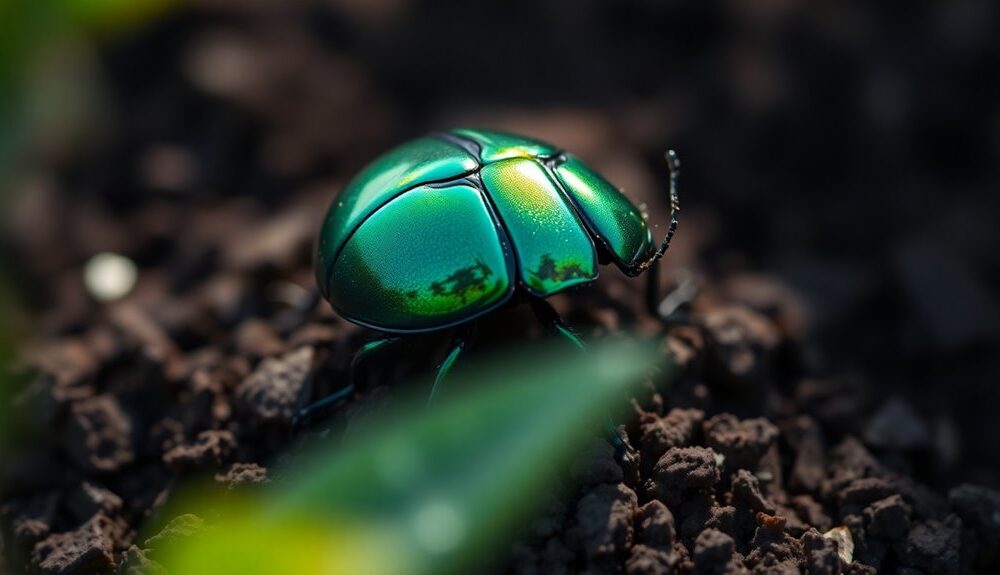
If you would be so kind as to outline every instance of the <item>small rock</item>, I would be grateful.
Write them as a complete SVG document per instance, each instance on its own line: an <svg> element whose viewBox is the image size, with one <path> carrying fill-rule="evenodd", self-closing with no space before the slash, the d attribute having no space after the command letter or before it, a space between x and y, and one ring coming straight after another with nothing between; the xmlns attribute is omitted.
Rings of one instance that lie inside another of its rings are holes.
<svg viewBox="0 0 1000 575"><path fill-rule="evenodd" d="M661 575L675 572L679 559L677 555L668 550L637 544L632 547L631 554L625 564L625 574L630 575Z"/></svg>
<svg viewBox="0 0 1000 575"><path fill-rule="evenodd" d="M675 447L684 447L690 445L698 432L704 419L704 412L694 409L673 409L663 418L652 416L644 419L640 427L641 431L642 461L655 462L669 449Z"/></svg>
<svg viewBox="0 0 1000 575"><path fill-rule="evenodd" d="M965 528L975 530L975 534L980 543L976 560L976 565L987 566L1000 564L1000 515L1000 492L976 485L963 484L949 491L949 501L952 511L960 517Z"/></svg>
<svg viewBox="0 0 1000 575"><path fill-rule="evenodd" d="M861 515L845 515L842 519L843 524L823 535L849 535L853 545L852 560L880 569L890 551L886 543L880 538L869 536L865 528L864 519ZM838 531L839 527L843 527L846 531Z"/></svg>
<svg viewBox="0 0 1000 575"><path fill-rule="evenodd" d="M856 479L881 475L882 469L878 462L868 451L859 440L853 437L848 437L830 451L828 470L829 478L823 483L822 491L825 496L834 497L840 489Z"/></svg>
<svg viewBox="0 0 1000 575"><path fill-rule="evenodd" d="M787 520L781 516L771 515L761 512L756 516L758 522L763 530L761 533L767 532L776 533L780 533L784 530Z"/></svg>
<svg viewBox="0 0 1000 575"><path fill-rule="evenodd" d="M845 526L838 526L824 533L823 536L836 542L838 553L843 564L848 565L853 561L854 549L854 542L850 530Z"/></svg>
<svg viewBox="0 0 1000 575"><path fill-rule="evenodd" d="M956 515L950 515L944 520L930 520L915 524L910 530L909 535L895 547L902 565L950 575L959 573L961 565L961 542L962 522Z"/></svg>
<svg viewBox="0 0 1000 575"><path fill-rule="evenodd" d="M947 498L941 494L907 476L891 476L891 484L911 507L913 516L924 518L941 518L947 515L949 511Z"/></svg>
<svg viewBox="0 0 1000 575"><path fill-rule="evenodd" d="M134 455L131 438L131 420L122 410L116 398L110 395L101 395L72 404L70 418L64 436L69 453L77 464L87 470L98 472L112 472L133 461Z"/></svg>
<svg viewBox="0 0 1000 575"><path fill-rule="evenodd" d="M717 529L737 538L738 530L737 508L731 505L719 506L717 505L710 508L708 520L704 523L704 528L710 528Z"/></svg>
<svg viewBox="0 0 1000 575"><path fill-rule="evenodd" d="M700 447L689 447L687 448L671 448L658 460L653 469L651 481L647 481L646 488L648 493L671 506L679 505L693 492L709 492L720 479L720 475L714 451Z"/></svg>
<svg viewBox="0 0 1000 575"><path fill-rule="evenodd" d="M789 479L789 488L796 491L814 493L818 491L825 475L824 443L821 430L817 422L810 417L803 416L796 419L793 428L789 434L794 440L795 459Z"/></svg>
<svg viewBox="0 0 1000 575"><path fill-rule="evenodd" d="M811 524L803 521L797 511L793 508L783 504L776 504L774 514L786 518L786 524L785 531L793 537L800 538L811 528L816 528Z"/></svg>
<svg viewBox="0 0 1000 575"><path fill-rule="evenodd" d="M799 495L791 498L790 502L792 507L802 520L807 524L816 527L817 531L827 531L832 525L831 519L824 513L822 505L808 495Z"/></svg>
<svg viewBox="0 0 1000 575"><path fill-rule="evenodd" d="M99 513L75 531L55 534L36 544L32 557L32 562L38 571L45 574L80 574L99 573L111 570L114 566L114 551L116 542L128 528L123 522L114 520L102 513Z"/></svg>
<svg viewBox="0 0 1000 575"><path fill-rule="evenodd" d="M695 541L692 557L694 564L694 574L699 575L704 575L728 573L739 573L745 571L739 563L739 559L735 556L735 542L730 536L716 529L706 529L698 535Z"/></svg>
<svg viewBox="0 0 1000 575"><path fill-rule="evenodd" d="M893 540L903 537L909 528L911 511L910 506L904 502L903 497L897 494L874 502L865 509L864 516L868 525L868 532L873 535Z"/></svg>
<svg viewBox="0 0 1000 575"><path fill-rule="evenodd" d="M728 476L739 469L755 470L758 463L778 437L779 433L778 429L766 419L760 418L741 420L730 414L721 414L713 417L704 423L706 441L707 445L725 457L724 470Z"/></svg>
<svg viewBox="0 0 1000 575"><path fill-rule="evenodd" d="M860 515L866 507L876 501L893 495L897 490L887 480L877 477L867 477L853 480L838 493L838 502L842 515Z"/></svg>
<svg viewBox="0 0 1000 575"><path fill-rule="evenodd" d="M177 470L193 470L211 468L219 468L237 444L232 432L225 430L207 430L198 434L196 441L192 444L184 444L176 446L163 456L163 461L169 466Z"/></svg>
<svg viewBox="0 0 1000 575"><path fill-rule="evenodd" d="M172 520L157 534L146 540L143 545L144 549L154 551L162 550L166 546L178 540L188 538L197 533L206 526L203 519L193 514L185 514L177 517Z"/></svg>
<svg viewBox="0 0 1000 575"><path fill-rule="evenodd" d="M637 516L638 530L637 540L650 547L669 550L673 546L675 533L673 516L668 508L658 500L653 500L639 508Z"/></svg>
<svg viewBox="0 0 1000 575"><path fill-rule="evenodd" d="M747 565L756 568L770 566L784 572L788 572L800 559L802 555L802 543L788 534L785 530L787 519L781 516L758 513L757 518L758 525L751 542L751 550L746 559Z"/></svg>
<svg viewBox="0 0 1000 575"><path fill-rule="evenodd" d="M844 563L839 553L838 544L835 540L823 536L814 529L810 529L801 537L802 545L806 561L806 570L809 575L838 575L842 571Z"/></svg>
<svg viewBox="0 0 1000 575"><path fill-rule="evenodd" d="M568 538L587 559L599 566L610 568L625 558L625 554L633 539L633 526L637 508L637 495L623 484L614 485L602 484L583 496L578 504L575 521Z"/></svg>
<svg viewBox="0 0 1000 575"><path fill-rule="evenodd" d="M731 488L733 502L735 505L744 507L756 513L761 512L773 514L775 510L775 506L765 499L761 492L758 479L751 473L744 469L740 469L733 478Z"/></svg>
<svg viewBox="0 0 1000 575"><path fill-rule="evenodd" d="M845 571L845 575L877 575L877 569L869 565L857 562L854 562L849 565Z"/></svg>
<svg viewBox="0 0 1000 575"><path fill-rule="evenodd" d="M308 345L289 352L279 358L266 358L252 374L241 383L236 392L238 400L254 417L263 422L276 422L284 424L290 424L301 402L301 397L306 379L311 369L315 351Z"/></svg>
<svg viewBox="0 0 1000 575"><path fill-rule="evenodd" d="M719 509L713 495L705 492L695 492L683 498L682 503L674 506L676 535L686 543L690 545L697 536L708 527L717 528L716 524L720 522Z"/></svg>
<svg viewBox="0 0 1000 575"><path fill-rule="evenodd" d="M254 463L233 463L225 474L216 474L215 480L226 485L230 489L245 485L258 485L265 484L270 482L266 468Z"/></svg>

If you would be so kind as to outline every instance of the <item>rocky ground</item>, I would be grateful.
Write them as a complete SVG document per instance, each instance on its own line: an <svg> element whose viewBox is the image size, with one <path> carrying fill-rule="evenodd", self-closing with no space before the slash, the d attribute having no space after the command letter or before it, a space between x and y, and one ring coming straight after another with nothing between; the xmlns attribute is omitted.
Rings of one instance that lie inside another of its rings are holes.
<svg viewBox="0 0 1000 575"><path fill-rule="evenodd" d="M53 574L156 573L156 553L166 540L196 532L202 519L185 515L151 536L148 529L184 480L206 476L225 486L274 482L274 467L300 444L289 425L296 407L343 385L352 353L374 334L340 320L317 296L311 268L314 236L324 209L354 170L388 146L429 129L468 123L528 132L569 147L619 184L658 221L665 221L663 147L677 146L687 166L681 192L687 208L661 278L677 309L667 326L642 311L641 284L606 268L598 283L552 299L554 306L585 339L628 331L656 340L680 368L675 377L653 377L616 417L634 460L623 468L599 437L562 476L501 562L482 571L521 573L995 573L1000 571L1000 455L995 426L1000 264L988 185L1000 140L983 107L996 104L990 35L976 34L974 11L937 16L925 6L897 38L863 32L890 15L875 7L739 3L719 7L663 9L631 3L612 14L564 5L577 16L566 28L523 25L531 43L510 48L523 61L595 33L602 51L566 51L561 66L529 67L518 82L448 82L465 67L459 53L442 44L458 24L442 15L404 18L402 4L341 2L338 10L296 7L278 17L255 4L213 1L90 53L113 103L84 139L56 139L18 177L2 248L29 308L30 331L14 365L19 448L0 465L0 570ZM416 340L370 370L364 386L320 426L334 432L433 365L446 337ZM99 252L122 253L138 266L138 282L125 298L104 303L85 279L86 264ZM865 81L884 79L889 43L924 38L933 28L944 49L898 64L900 102L868 101ZM505 310L480 327L480 348L493 349L542 334L525 310ZM476 21L513 26L508 12L479 7ZM781 32L801 49L787 51L758 40ZM899 111L894 121L862 118L871 105ZM570 82L581 82L580 100L559 105ZM921 72L945 73L926 91Z"/></svg>
<svg viewBox="0 0 1000 575"><path fill-rule="evenodd" d="M797 336L810 307L788 287L769 275L743 274L720 280L689 278L671 288L697 294L677 311L678 322L666 328L643 314L638 283L610 271L594 286L554 299L558 309L586 337L634 329L658 339L681 368L677 379L651 380L620 418L622 436L635 452L635 464L621 468L609 444L598 438L553 490L540 515L513 545L506 570L517 572L735 573L751 570L815 573L894 571L912 573L988 572L996 567L1000 548L1000 492L970 484L932 490L915 477L921 467L954 458L953 429L926 421L904 398L875 399L872 388L849 378L811 376L809 349ZM27 384L15 401L29 428L27 449L3 466L3 535L6 560L42 573L138 572L163 539L185 531L184 518L153 538L137 538L138 529L167 501L180 480L205 473L231 485L269 481L268 467L296 444L289 426L297 405L343 384L351 354L370 334L339 319L315 297L310 268L312 235L326 192L305 195L276 211L242 209L237 205L156 207L90 227L136 248L164 251L164 265L144 267L132 295L104 306L91 301L75 266L54 279L59 299L38 319L46 334L24 350L21 366ZM330 424L335 430L368 402L428 366L426 345L416 343L370 374L374 391L360 392L342 403ZM506 310L500 319L486 322L483 346L503 345L504 339L541 337L525 314ZM49 214L80 213L64 197L49 195ZM63 245L63 251L90 248L83 237Z"/></svg>

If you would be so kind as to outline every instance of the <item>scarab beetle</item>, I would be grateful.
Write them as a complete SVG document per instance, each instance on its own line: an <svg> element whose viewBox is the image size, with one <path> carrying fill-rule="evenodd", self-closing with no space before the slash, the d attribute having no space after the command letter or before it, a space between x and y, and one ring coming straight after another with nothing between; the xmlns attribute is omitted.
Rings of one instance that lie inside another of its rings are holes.
<svg viewBox="0 0 1000 575"><path fill-rule="evenodd" d="M414 139L384 154L362 170L333 202L321 228L315 268L320 291L339 315L352 322L395 336L463 326L511 301L528 300L548 326L577 341L544 298L598 278L598 264L612 262L632 277L652 267L665 251L676 228L678 162L671 151L667 157L671 173L671 221L662 244L657 248L643 215L616 187L575 157L547 143L516 135L484 130L458 129ZM439 381L466 343L461 329L437 376ZM358 357L396 338L390 337L364 346Z"/></svg>

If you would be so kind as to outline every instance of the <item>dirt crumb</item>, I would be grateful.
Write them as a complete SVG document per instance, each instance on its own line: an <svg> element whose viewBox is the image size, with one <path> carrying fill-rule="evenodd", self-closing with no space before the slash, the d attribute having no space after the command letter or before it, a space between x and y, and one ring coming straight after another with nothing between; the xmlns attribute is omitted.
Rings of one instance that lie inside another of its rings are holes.
<svg viewBox="0 0 1000 575"><path fill-rule="evenodd" d="M1000 492L985 487L968 484L963 484L949 491L949 500L951 509L962 521L964 529L973 531L978 542L977 556L974 560L975 568L988 570L991 566L1000 565Z"/></svg>
<svg viewBox="0 0 1000 575"><path fill-rule="evenodd" d="M647 482L645 487L648 494L665 502L669 506L680 505L686 496L696 492L706 492L712 489L720 478L720 473L717 465L715 451L701 447L682 448L676 447L668 450L657 462L652 471L652 478Z"/></svg>
<svg viewBox="0 0 1000 575"><path fill-rule="evenodd" d="M909 567L928 570L932 572L950 575L960 573L961 564L961 538L962 522L957 516L951 515L943 520L929 520L915 524L905 539L896 545L901 564Z"/></svg>
<svg viewBox="0 0 1000 575"><path fill-rule="evenodd" d="M730 536L716 529L706 529L699 534L695 541L692 557L694 564L694 574L699 575L732 574L747 573L742 564L741 559L735 552L735 542Z"/></svg>
<svg viewBox="0 0 1000 575"><path fill-rule="evenodd" d="M76 530L52 535L35 545L32 562L40 573L64 575L103 572L111 569L114 565L114 555L116 543L127 529L123 522L110 518L102 513L98 513Z"/></svg>
<svg viewBox="0 0 1000 575"><path fill-rule="evenodd" d="M704 431L707 445L726 458L723 465L725 473L729 475L740 469L756 470L759 461L777 439L779 434L778 429L766 419L756 418L741 420L730 414L718 414L704 423Z"/></svg>
<svg viewBox="0 0 1000 575"><path fill-rule="evenodd" d="M192 514L185 514L172 519L160 532L147 539L143 544L143 549L155 551L161 550L166 546L180 539L186 538L196 534L205 527L205 522L202 518Z"/></svg>
<svg viewBox="0 0 1000 575"><path fill-rule="evenodd" d="M641 425L642 461L655 462L669 449L675 447L685 447L690 445L699 431L704 418L704 412L694 409L672 409L663 418L651 414L645 418Z"/></svg>
<svg viewBox="0 0 1000 575"><path fill-rule="evenodd" d="M194 470L220 467L230 455L236 444L235 438L232 432L225 430L209 430L199 433L194 443L178 445L162 456L167 465L176 470Z"/></svg>
<svg viewBox="0 0 1000 575"><path fill-rule="evenodd" d="M674 573L679 562L677 555L669 551L640 544L632 546L630 555L625 564L625 574L630 575L660 575Z"/></svg>
<svg viewBox="0 0 1000 575"><path fill-rule="evenodd" d="M823 536L836 542L838 550L842 563L847 564L851 563L854 558L854 554L855 544L850 530L845 526L839 526L824 533Z"/></svg>
<svg viewBox="0 0 1000 575"><path fill-rule="evenodd" d="M873 535L893 540L904 536L909 528L911 512L911 507L897 494L874 502L865 509L864 516L868 525L868 531Z"/></svg>
<svg viewBox="0 0 1000 575"><path fill-rule="evenodd" d="M672 549L674 542L675 530L673 516L668 508L658 500L653 500L639 508L637 516L637 540L650 547L661 549Z"/></svg>
<svg viewBox="0 0 1000 575"><path fill-rule="evenodd" d="M574 524L567 536L573 547L582 552L587 561L609 569L625 558L634 536L634 522L637 510L637 498L635 492L623 485L602 484L597 486L582 497L577 507Z"/></svg>
<svg viewBox="0 0 1000 575"><path fill-rule="evenodd" d="M270 482L267 469L255 463L233 463L225 473L220 473L215 475L215 480L231 489L245 485L258 485L265 484Z"/></svg>
<svg viewBox="0 0 1000 575"><path fill-rule="evenodd" d="M838 552L838 543L832 539L825 537L815 530L810 528L801 538L802 547L805 555L806 572L810 575L837 575L842 572L843 566L842 559Z"/></svg>
<svg viewBox="0 0 1000 575"><path fill-rule="evenodd" d="M117 399L110 395L101 395L72 404L70 418L65 433L67 449L74 461L84 469L102 472L112 472L131 462L134 458L131 434L132 427L130 418L122 409Z"/></svg>
<svg viewBox="0 0 1000 575"><path fill-rule="evenodd" d="M311 369L315 351L308 345L287 353L279 358L266 358L251 375L241 383L236 392L238 400L246 410L261 422L277 422L285 425L290 424L300 404L307 376Z"/></svg>

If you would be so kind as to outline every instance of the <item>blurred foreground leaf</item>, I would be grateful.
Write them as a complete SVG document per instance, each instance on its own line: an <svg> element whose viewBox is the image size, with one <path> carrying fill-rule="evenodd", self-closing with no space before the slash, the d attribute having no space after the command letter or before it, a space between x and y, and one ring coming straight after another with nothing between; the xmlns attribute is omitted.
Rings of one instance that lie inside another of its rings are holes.
<svg viewBox="0 0 1000 575"><path fill-rule="evenodd" d="M449 389L466 388L428 410L423 408L423 396L409 407L371 421L351 443L314 451L304 462L286 470L283 478L259 499L226 508L222 520L196 537L178 543L159 558L173 574L241 575L362 573L409 574L466 572L494 556L495 546L532 511L535 501L586 438L603 432L609 407L649 370L657 353L649 346L621 342L590 347L586 353L545 348L474 369L472 377L450 379Z"/></svg>

